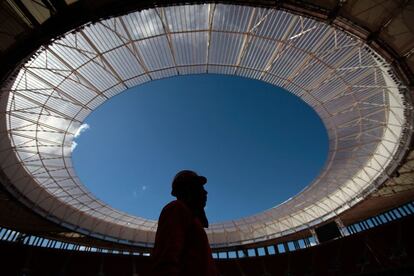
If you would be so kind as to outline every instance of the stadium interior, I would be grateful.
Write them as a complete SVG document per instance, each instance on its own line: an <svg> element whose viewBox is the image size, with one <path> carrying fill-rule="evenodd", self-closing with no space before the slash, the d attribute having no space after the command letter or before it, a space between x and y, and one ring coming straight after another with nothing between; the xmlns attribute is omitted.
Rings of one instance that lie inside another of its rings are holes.
<svg viewBox="0 0 414 276"><path fill-rule="evenodd" d="M129 88L154 80L180 75L210 73L241 76L264 81L283 88L299 97L315 110L325 125L329 135L329 157L321 173L308 187L286 202L253 216L211 225L207 232L220 275L260 276L281 275L414 275L414 149L413 145L414 105L414 2L409 0L257 0L220 1L48 0L0 0L0 250L1 260L0 275L150 275L151 257L157 222L124 213L100 201L80 182L71 164L71 148L74 135L86 117L105 101Z"/></svg>

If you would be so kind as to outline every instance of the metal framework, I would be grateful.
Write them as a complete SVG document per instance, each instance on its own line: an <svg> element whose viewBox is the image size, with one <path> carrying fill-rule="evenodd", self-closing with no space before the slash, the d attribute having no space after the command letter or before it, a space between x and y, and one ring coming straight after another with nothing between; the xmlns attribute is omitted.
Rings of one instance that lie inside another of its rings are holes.
<svg viewBox="0 0 414 276"><path fill-rule="evenodd" d="M32 203L35 211L67 227L97 237L151 247L157 225L155 221L129 215L113 208L95 198L80 181L72 167L71 152L74 136L87 115L107 100L131 87L154 80L178 75L208 73L235 75L264 81L283 88L299 97L317 111L328 131L330 149L327 163L319 176L299 194L280 205L253 216L212 225L207 231L213 247L231 246L274 238L301 230L338 215L363 199L385 180L408 148L405 130L411 128L411 122L406 117L406 110L411 109L404 97L405 87L399 83L388 64L364 42L327 24L275 9L218 4L201 4L157 8L145 10L83 26L40 48L30 61L23 65L11 86L2 88L0 103L0 165L16 190Z"/></svg>

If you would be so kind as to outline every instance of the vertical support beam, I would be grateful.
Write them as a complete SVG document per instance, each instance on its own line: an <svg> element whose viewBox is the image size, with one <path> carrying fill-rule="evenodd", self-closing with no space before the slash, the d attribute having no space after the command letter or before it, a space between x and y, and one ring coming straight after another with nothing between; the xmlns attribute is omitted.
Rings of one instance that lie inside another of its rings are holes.
<svg viewBox="0 0 414 276"><path fill-rule="evenodd" d="M343 223L341 219L340 218L336 218L335 221L340 232L342 237L350 235L349 234L349 233L346 227Z"/></svg>
<svg viewBox="0 0 414 276"><path fill-rule="evenodd" d="M309 237L307 237L303 239L305 247L306 248L311 247L310 240L309 242Z"/></svg>
<svg viewBox="0 0 414 276"><path fill-rule="evenodd" d="M98 271L97 276L105 276L104 269L104 256L102 256L101 261L99 267L99 273Z"/></svg>
<svg viewBox="0 0 414 276"><path fill-rule="evenodd" d="M132 260L132 276L139 276L138 272L137 274L136 265L136 261L134 260L137 260L133 257L131 258Z"/></svg>
<svg viewBox="0 0 414 276"><path fill-rule="evenodd" d="M264 246L265 255L270 255L268 250L268 246Z"/></svg>
<svg viewBox="0 0 414 276"><path fill-rule="evenodd" d="M293 242L295 249L296 250L300 249L300 248L298 240L294 240Z"/></svg>
<svg viewBox="0 0 414 276"><path fill-rule="evenodd" d="M317 245L320 244L320 243L317 236L314 228L310 229L310 231L312 235L313 239L314 237L315 242Z"/></svg>
<svg viewBox="0 0 414 276"><path fill-rule="evenodd" d="M284 248L285 252L289 252L290 251L287 243L285 242L282 243Z"/></svg>
<svg viewBox="0 0 414 276"><path fill-rule="evenodd" d="M24 263L23 267L20 270L20 274L18 275L30 275L31 273L31 269L30 269L32 257L32 253L33 249L34 248L30 247L29 248L27 251L27 256L26 254Z"/></svg>

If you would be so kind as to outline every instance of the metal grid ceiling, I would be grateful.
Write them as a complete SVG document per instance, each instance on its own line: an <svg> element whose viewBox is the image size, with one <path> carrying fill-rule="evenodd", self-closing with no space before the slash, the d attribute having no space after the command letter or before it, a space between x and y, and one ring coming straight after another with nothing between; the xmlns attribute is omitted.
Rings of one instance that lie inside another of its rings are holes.
<svg viewBox="0 0 414 276"><path fill-rule="evenodd" d="M261 80L283 88L296 95L313 107L328 129L330 148L328 160L323 170L314 182L297 195L280 205L251 217L212 225L208 231L210 242L215 246L230 245L272 238L302 229L336 215L363 199L366 193L378 185L391 161L400 155L399 145L403 143L403 130L408 124L404 116L405 106L401 87L393 75L388 64L361 41L326 24L278 10L252 7L215 4L205 4L149 9L85 26L64 36L41 48L21 69L11 87L4 87L1 99L2 112L0 144L1 166L17 190L28 198L38 212L64 225L95 236L151 246L155 236L156 222L124 213L98 200L85 187L76 175L71 162L71 151L74 135L87 115L111 97L129 88L149 81L178 75L208 73L235 75Z"/></svg>

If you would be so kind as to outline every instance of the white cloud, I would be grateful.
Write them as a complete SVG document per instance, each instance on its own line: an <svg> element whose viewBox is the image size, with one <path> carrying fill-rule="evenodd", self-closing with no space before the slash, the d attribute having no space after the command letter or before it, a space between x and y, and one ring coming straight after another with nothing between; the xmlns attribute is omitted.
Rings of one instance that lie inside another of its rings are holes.
<svg viewBox="0 0 414 276"><path fill-rule="evenodd" d="M74 135L74 138L78 138L81 134L90 128L90 126L86 123L82 124L81 125L77 130ZM73 152L77 146L78 144L74 141L72 141L71 148L71 152Z"/></svg>
<svg viewBox="0 0 414 276"><path fill-rule="evenodd" d="M74 136L76 138L78 138L80 135L82 133L89 129L91 127L86 123L85 123L81 125L76 132Z"/></svg>
<svg viewBox="0 0 414 276"><path fill-rule="evenodd" d="M147 188L147 186L143 185L142 187L142 191L145 191Z"/></svg>

